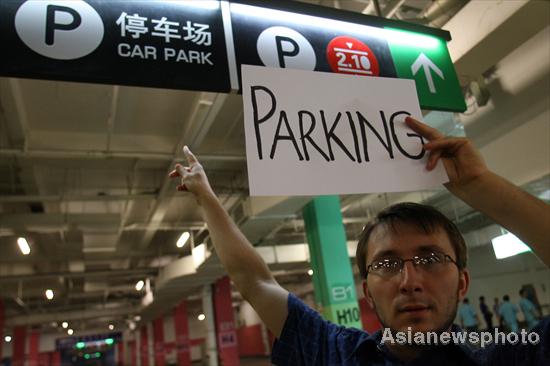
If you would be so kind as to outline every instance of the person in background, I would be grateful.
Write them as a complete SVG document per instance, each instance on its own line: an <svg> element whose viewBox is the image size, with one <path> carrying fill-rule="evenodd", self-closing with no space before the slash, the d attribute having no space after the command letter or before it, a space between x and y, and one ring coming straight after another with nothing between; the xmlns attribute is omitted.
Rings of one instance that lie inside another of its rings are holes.
<svg viewBox="0 0 550 366"><path fill-rule="evenodd" d="M508 295L503 295L503 303L500 305L499 312L500 315L508 329L512 332L518 332L519 328L517 318L518 309L516 305L515 305L508 300L510 300Z"/></svg>
<svg viewBox="0 0 550 366"><path fill-rule="evenodd" d="M462 328L464 328L469 332L474 332L478 331L479 320L477 315L473 307L469 303L469 299L464 297L463 302L460 306L458 313L461 323Z"/></svg>
<svg viewBox="0 0 550 366"><path fill-rule="evenodd" d="M519 292L521 299L519 305L523 313L529 329L533 328L537 325L538 321L538 313L536 308L532 302L528 299L526 291L522 288Z"/></svg>
<svg viewBox="0 0 550 366"><path fill-rule="evenodd" d="M480 310L484 318L486 325L486 329L490 331L493 327L492 320L493 313L489 310L489 308L485 302L485 300L484 296L480 296L479 298L480 306Z"/></svg>
<svg viewBox="0 0 550 366"><path fill-rule="evenodd" d="M503 329L504 325L502 317L500 315L500 306L499 299L500 298L496 297L494 299L493 309L493 313L495 314L499 329Z"/></svg>

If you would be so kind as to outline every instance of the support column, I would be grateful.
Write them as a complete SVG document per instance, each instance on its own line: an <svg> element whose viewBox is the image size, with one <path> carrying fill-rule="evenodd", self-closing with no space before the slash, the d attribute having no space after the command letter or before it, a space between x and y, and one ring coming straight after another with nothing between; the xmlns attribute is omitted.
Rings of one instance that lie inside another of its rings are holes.
<svg viewBox="0 0 550 366"><path fill-rule="evenodd" d="M147 325L148 340L147 344L148 352L148 365L156 366L155 365L154 342L153 330L153 326L152 322L148 322Z"/></svg>
<svg viewBox="0 0 550 366"><path fill-rule="evenodd" d="M59 351L54 351L56 352L53 352L51 360L51 366L61 366L61 355Z"/></svg>
<svg viewBox="0 0 550 366"><path fill-rule="evenodd" d="M2 360L3 356L3 349L4 335L5 315L5 309L3 300L0 297L0 344L2 344L2 346L0 346L0 360Z"/></svg>
<svg viewBox="0 0 550 366"><path fill-rule="evenodd" d="M148 341L147 326L146 324L141 327L140 332L140 362L140 366L149 366L149 362Z"/></svg>
<svg viewBox="0 0 550 366"><path fill-rule="evenodd" d="M362 327L350 259L348 255L345 231L342 219L340 203L338 196L319 196L305 206L303 213L313 272L315 300L324 318L338 324L361 329Z"/></svg>
<svg viewBox="0 0 550 366"><path fill-rule="evenodd" d="M218 351L222 365L240 365L238 351L237 336L235 328L234 312L233 311L231 293L231 286L229 277L225 276L217 281L213 286L214 290L214 302Z"/></svg>
<svg viewBox="0 0 550 366"><path fill-rule="evenodd" d="M121 366L125 365L124 348L124 343L122 338L117 344L117 366Z"/></svg>
<svg viewBox="0 0 550 366"><path fill-rule="evenodd" d="M11 366L24 366L25 362L25 351L26 339L27 331L26 326L17 326L14 327L12 340L13 344L12 353L12 359Z"/></svg>
<svg viewBox="0 0 550 366"><path fill-rule="evenodd" d="M186 301L184 299L174 310L174 314L175 344L177 359L177 366L191 366L191 357L190 348L189 329L187 307Z"/></svg>
<svg viewBox="0 0 550 366"><path fill-rule="evenodd" d="M204 312L207 330L206 341L206 351L207 361L202 363L210 366L218 366L218 361L216 344L215 321L214 311L212 305L212 291L211 286L207 285L203 287L202 300L203 312Z"/></svg>
<svg viewBox="0 0 550 366"><path fill-rule="evenodd" d="M29 344L28 361L27 365L30 366L37 366L38 364L39 350L39 341L40 335L39 330L32 330L29 339Z"/></svg>
<svg viewBox="0 0 550 366"><path fill-rule="evenodd" d="M153 323L154 345L154 354L155 366L165 366L165 358L164 335L164 319L162 315L155 319Z"/></svg>
<svg viewBox="0 0 550 366"><path fill-rule="evenodd" d="M138 366L137 363L137 354L136 345L136 341L135 339L128 342L128 346L130 355L130 366Z"/></svg>

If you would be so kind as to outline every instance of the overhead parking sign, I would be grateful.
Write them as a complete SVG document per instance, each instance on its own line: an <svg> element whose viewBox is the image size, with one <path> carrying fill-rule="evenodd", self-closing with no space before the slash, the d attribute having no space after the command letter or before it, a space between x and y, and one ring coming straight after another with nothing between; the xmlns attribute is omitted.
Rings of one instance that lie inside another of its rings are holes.
<svg viewBox="0 0 550 366"><path fill-rule="evenodd" d="M389 77L415 80L420 106L426 109L445 110L463 112L467 107L445 42L450 39L449 33L438 29L416 26L391 20L338 11L295 5L282 1L272 5L262 5L252 0L235 0L230 5L237 68L244 64L358 75L368 77Z"/></svg>
<svg viewBox="0 0 550 366"><path fill-rule="evenodd" d="M446 45L450 37L448 32L419 25L290 1L232 0L228 1L208 0L109 1L97 0L5 0L0 2L0 43L7 47L0 66L0 75L19 77L223 92L240 89L239 82L240 66L244 64L349 74L367 77L381 77L415 79L421 108L463 112L466 107Z"/></svg>

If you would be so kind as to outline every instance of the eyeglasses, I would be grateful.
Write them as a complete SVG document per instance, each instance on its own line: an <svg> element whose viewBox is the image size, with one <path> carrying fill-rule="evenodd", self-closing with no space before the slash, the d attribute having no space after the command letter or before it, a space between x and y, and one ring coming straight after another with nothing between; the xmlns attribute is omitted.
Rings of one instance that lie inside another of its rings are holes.
<svg viewBox="0 0 550 366"><path fill-rule="evenodd" d="M385 258L373 261L370 265L367 266L367 274L375 274L384 277L390 277L402 271L406 262L412 262L416 268L420 268L426 272L434 273L440 271L446 263L451 262L458 266L458 264L449 255L442 253L433 251L424 255L418 255L408 259L404 259L397 257Z"/></svg>

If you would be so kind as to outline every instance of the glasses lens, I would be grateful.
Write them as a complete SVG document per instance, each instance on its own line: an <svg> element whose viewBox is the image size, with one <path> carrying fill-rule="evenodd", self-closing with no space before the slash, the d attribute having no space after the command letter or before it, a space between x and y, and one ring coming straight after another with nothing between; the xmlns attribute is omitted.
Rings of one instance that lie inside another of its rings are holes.
<svg viewBox="0 0 550 366"><path fill-rule="evenodd" d="M429 255L418 256L414 258L414 262L416 265L420 265L423 267L427 269L435 269L439 267L440 267L440 265L444 263L444 257L442 254L433 252L434 253L427 254Z"/></svg>
<svg viewBox="0 0 550 366"><path fill-rule="evenodd" d="M371 267L373 272L383 275L392 274L400 271L401 266L400 263L400 260L396 258L387 258L389 259L385 259L374 262Z"/></svg>

